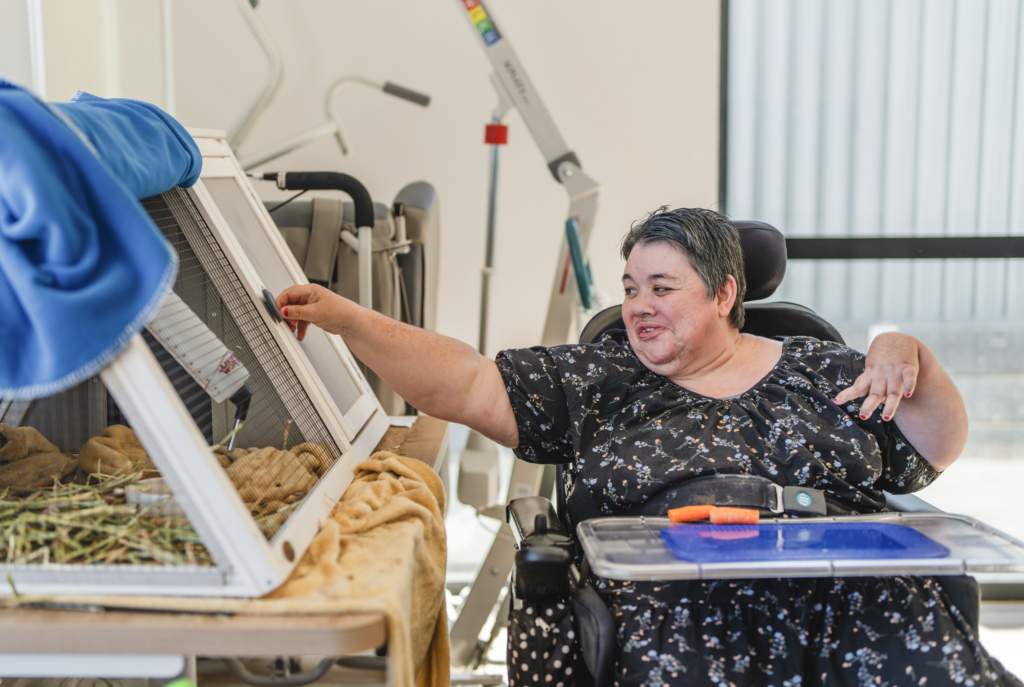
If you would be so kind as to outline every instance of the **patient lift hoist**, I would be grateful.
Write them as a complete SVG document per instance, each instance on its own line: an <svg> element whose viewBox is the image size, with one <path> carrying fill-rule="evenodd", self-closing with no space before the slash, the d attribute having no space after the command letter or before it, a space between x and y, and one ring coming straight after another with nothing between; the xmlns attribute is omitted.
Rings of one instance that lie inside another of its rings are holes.
<svg viewBox="0 0 1024 687"><path fill-rule="evenodd" d="M542 346L560 345L570 340L572 323L577 320L576 305L580 301L589 310L589 275L583 261L597 208L599 184L583 172L579 159L562 134L508 40L501 33L481 0L458 0L460 7L464 7L473 26L483 43L484 50L495 70L490 80L498 95L499 103L493 115L494 123L498 125L508 110L514 107L519 111L555 179L565 187L570 199L567 217L575 222L576 228L567 228L567 240L562 243L557 263L558 267L550 299L541 341ZM491 211L489 215L489 242L493 240L493 215L495 174L492 160L491 195ZM570 266L575 270L576 280L568 279Z"/></svg>
<svg viewBox="0 0 1024 687"><path fill-rule="evenodd" d="M571 199L565 226L566 238L562 243L541 340L543 346L561 345L571 340L581 313L591 311L591 278L584 258L596 213L599 184L582 170L579 159L562 134L514 50L481 0L456 0L470 22L495 70L490 80L498 95L498 104L493 113L487 142L492 144L488 210L487 259L482 278L480 338L480 352L485 355L489 285L493 267L497 186L498 146L505 142L493 129L513 107L519 111L555 179L564 186ZM514 537L505 519L504 506L493 502L496 489L480 488L497 478L497 456L494 445L472 432L460 466L458 498L477 508L479 513L498 519L502 524L450 632L452 665L476 667L504 624L510 596L502 594L515 561ZM551 492L553 470L516 460L510 480L507 500ZM477 639L500 598L500 603L488 642Z"/></svg>

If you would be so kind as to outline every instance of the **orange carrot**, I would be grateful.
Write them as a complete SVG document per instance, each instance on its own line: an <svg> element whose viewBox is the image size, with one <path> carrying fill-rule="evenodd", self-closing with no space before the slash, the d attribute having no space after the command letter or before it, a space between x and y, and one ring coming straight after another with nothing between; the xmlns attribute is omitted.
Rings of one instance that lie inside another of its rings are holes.
<svg viewBox="0 0 1024 687"><path fill-rule="evenodd" d="M716 506L711 505L693 505L670 509L667 514L672 523L678 523L702 520L707 519Z"/></svg>
<svg viewBox="0 0 1024 687"><path fill-rule="evenodd" d="M752 509L725 507L716 507L710 513L710 519L712 524L757 524L759 519L759 511Z"/></svg>

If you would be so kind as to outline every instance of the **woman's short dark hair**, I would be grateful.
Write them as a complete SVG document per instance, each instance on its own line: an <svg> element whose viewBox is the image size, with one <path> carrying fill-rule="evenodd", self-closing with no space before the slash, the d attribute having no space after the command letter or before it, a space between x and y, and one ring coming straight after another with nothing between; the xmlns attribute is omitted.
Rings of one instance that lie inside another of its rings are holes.
<svg viewBox="0 0 1024 687"><path fill-rule="evenodd" d="M681 208L670 211L667 206L663 206L640 221L634 223L622 242L622 257L627 260L634 247L660 241L668 243L682 250L702 280L709 300L714 299L726 281L728 275L732 275L737 282L737 297L730 314L730 322L739 329L743 328L744 320L743 300L746 290L742 250L737 229L727 217L712 210L697 208Z"/></svg>

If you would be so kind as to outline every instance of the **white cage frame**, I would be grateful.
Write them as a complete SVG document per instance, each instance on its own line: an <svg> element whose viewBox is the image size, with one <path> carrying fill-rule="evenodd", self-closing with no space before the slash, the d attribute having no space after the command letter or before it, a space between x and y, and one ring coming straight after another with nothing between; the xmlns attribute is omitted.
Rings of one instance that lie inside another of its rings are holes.
<svg viewBox="0 0 1024 687"><path fill-rule="evenodd" d="M308 335L322 338L335 358L319 358L325 379L337 379L340 370L360 394L345 414L339 411L334 395L287 326L271 317L263 298L264 283L250 259L284 268L296 284L308 282L225 142L222 131L191 129L204 158L201 180L188 192L254 304L342 454L269 541L257 525L141 335L136 335L118 357L100 373L102 381L135 431L214 561L216 566L13 564L0 563L0 571L9 573L19 593L222 596L252 597L268 593L285 581L354 476L353 467L370 456L390 422L342 340L314 328ZM234 178L268 240L241 243L224 218L202 180Z"/></svg>

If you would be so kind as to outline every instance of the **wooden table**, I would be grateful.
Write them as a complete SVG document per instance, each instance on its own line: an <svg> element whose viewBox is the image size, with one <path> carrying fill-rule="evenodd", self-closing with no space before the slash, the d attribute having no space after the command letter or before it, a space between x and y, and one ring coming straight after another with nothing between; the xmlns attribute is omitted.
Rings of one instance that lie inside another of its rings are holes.
<svg viewBox="0 0 1024 687"><path fill-rule="evenodd" d="M318 655L339 656L382 647L386 640L384 616L377 613L334 616L234 616L124 611L83 612L67 610L13 608L0 610L0 654L91 654L213 656L221 657ZM439 471L447 454L448 423L430 417L419 417L411 428L391 426L376 448L419 459ZM9 677L4 672L0 662L0 677Z"/></svg>

